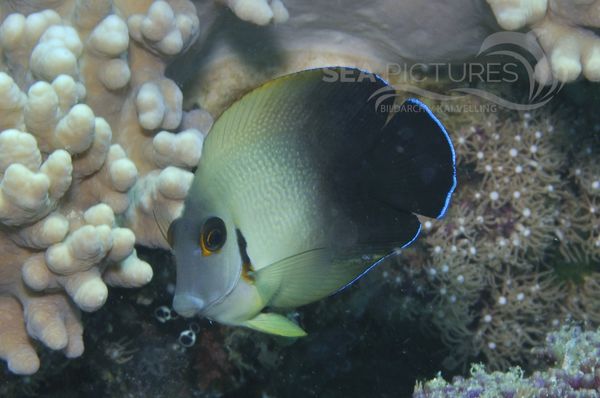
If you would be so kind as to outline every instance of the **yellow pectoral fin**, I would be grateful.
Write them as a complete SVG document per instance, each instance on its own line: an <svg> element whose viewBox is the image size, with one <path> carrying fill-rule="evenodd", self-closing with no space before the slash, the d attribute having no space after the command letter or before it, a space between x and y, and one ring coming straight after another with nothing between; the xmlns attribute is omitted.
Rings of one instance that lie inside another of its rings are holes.
<svg viewBox="0 0 600 398"><path fill-rule="evenodd" d="M260 313L255 317L242 323L243 326L262 332L287 337L302 337L307 335L307 333L295 323L287 318L281 315L273 313Z"/></svg>
<svg viewBox="0 0 600 398"><path fill-rule="evenodd" d="M280 308L295 308L319 300L336 292L358 277L373 265L373 261L356 261L334 260L333 251L326 248L317 248L281 260L256 271L256 284L258 291L264 293L269 306Z"/></svg>

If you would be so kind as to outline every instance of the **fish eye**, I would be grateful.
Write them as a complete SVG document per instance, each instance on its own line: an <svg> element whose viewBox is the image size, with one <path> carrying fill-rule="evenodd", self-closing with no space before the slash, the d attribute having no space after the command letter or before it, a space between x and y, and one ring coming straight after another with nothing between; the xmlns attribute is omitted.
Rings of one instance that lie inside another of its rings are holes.
<svg viewBox="0 0 600 398"><path fill-rule="evenodd" d="M227 235L226 229L223 220L217 217L212 217L205 222L202 228L200 240L200 245L204 256L210 255L222 248L226 241Z"/></svg>

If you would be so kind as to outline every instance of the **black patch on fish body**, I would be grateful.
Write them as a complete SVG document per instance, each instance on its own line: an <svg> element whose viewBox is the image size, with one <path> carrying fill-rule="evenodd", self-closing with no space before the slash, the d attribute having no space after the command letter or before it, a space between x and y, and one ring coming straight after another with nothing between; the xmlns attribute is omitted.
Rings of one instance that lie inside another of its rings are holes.
<svg viewBox="0 0 600 398"><path fill-rule="evenodd" d="M454 153L448 137L442 126L421 103L415 100L408 100L391 119L387 110L392 109L393 97L379 101L373 94L386 87L386 83L378 78L368 79L360 78L365 72L354 69L336 68L344 78L337 81L314 78L311 83L315 86L303 100L302 134L298 134L303 150L311 159L307 166L318 168L324 180L321 189L323 207L332 206L331 215L327 220L315 220L329 230L329 245L341 254L345 252L392 250L412 242L421 227L413 212L435 218L443 213L455 184Z"/></svg>
<svg viewBox="0 0 600 398"><path fill-rule="evenodd" d="M236 234L239 250L242 258L242 262L250 264L250 260L247 253L246 249L247 245L246 241L244 237L239 229L236 229Z"/></svg>
<svg viewBox="0 0 600 398"><path fill-rule="evenodd" d="M243 235L239 229L236 229L236 236L239 250L242 261L242 276L246 281L251 283L255 280L253 275L254 269L252 265L251 261L247 253L247 243Z"/></svg>
<svg viewBox="0 0 600 398"><path fill-rule="evenodd" d="M444 212L455 184L454 153L451 143L443 127L425 106L417 100L407 100L396 114L390 115L394 99L386 82L376 76L357 69L337 67L305 71L275 79L244 97L224 113L235 112L250 120L246 125L237 117L218 138L209 133L205 147L207 151L212 139L219 139L219 150L202 155L242 160L244 148L268 147L273 149L265 155L273 165L269 172L273 175L293 159L293 166L299 173L311 174L320 208L329 209L309 220L327 232L322 246L330 245L340 251L359 247L376 246L376 251L401 247L412 241L418 233L420 225L414 213L436 218ZM257 99L252 107L243 106L244 100L256 93ZM249 114L260 105L269 110L266 114ZM248 154L247 167L258 160L255 154ZM285 151L301 151L297 156L291 156ZM278 158L287 163L277 166ZM257 178L248 171L248 178Z"/></svg>

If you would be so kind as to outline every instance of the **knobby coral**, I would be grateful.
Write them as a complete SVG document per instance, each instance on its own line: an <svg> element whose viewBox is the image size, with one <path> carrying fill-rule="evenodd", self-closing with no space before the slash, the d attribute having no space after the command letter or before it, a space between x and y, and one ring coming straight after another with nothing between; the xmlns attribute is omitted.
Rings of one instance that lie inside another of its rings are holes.
<svg viewBox="0 0 600 398"><path fill-rule="evenodd" d="M37 339L51 349L63 350L68 357L77 357L84 351L79 310L93 311L102 306L108 296L107 286L135 287L147 283L152 277L152 268L136 256L135 243L156 247L167 247L156 223L166 225L178 214L192 178L190 170L197 163L206 125L202 111L182 112L182 94L176 84L164 76L164 70L172 57L182 52L199 35L200 27L194 6L186 0L160 1L83 1L3 2L0 6L0 213L0 247L3 253L0 265L0 358L5 359L11 372L28 375L38 370L39 362L31 339Z"/></svg>
<svg viewBox="0 0 600 398"><path fill-rule="evenodd" d="M594 81L600 80L600 39L592 30L600 27L600 1L596 0L487 0L491 7L501 27L508 30L520 29L526 26L531 28L546 53L546 57L542 58L535 67L536 79L541 82L550 82L553 77L564 82L572 81L582 74L588 79Z"/></svg>
<svg viewBox="0 0 600 398"><path fill-rule="evenodd" d="M259 25L265 25L271 22L279 23L284 22L290 17L287 9L283 3L279 0L217 0L225 4L236 14L239 19Z"/></svg>

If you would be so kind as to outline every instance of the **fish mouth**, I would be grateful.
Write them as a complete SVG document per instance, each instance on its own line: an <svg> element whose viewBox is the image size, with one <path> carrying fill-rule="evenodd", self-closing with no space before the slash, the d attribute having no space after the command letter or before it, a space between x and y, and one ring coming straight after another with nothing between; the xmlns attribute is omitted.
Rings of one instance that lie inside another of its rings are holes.
<svg viewBox="0 0 600 398"><path fill-rule="evenodd" d="M204 300L196 296L189 294L176 294L173 301L173 307L176 312L183 317L192 317L200 313L206 306Z"/></svg>
<svg viewBox="0 0 600 398"><path fill-rule="evenodd" d="M246 241L240 230L236 228L237 241L241 259L240 271L234 284L223 296L209 301L203 299L189 292L176 293L173 300L173 307L176 312L183 317L205 316L210 309L226 300L230 295L237 284L237 280L241 277L248 281L253 281L251 274L253 268L246 250Z"/></svg>

